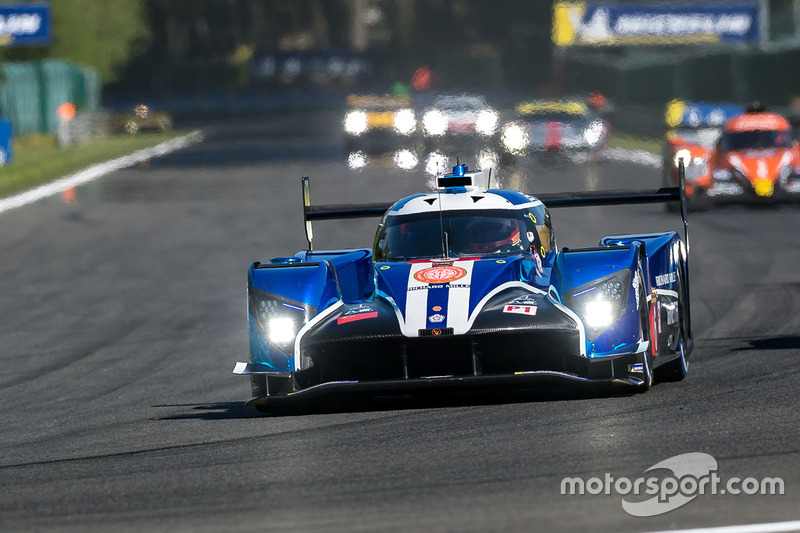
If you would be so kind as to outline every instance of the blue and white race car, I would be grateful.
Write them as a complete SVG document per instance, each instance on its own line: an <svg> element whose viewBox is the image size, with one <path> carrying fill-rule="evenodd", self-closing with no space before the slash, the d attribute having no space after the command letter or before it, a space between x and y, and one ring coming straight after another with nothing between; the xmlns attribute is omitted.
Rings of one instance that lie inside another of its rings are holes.
<svg viewBox="0 0 800 533"><path fill-rule="evenodd" d="M693 343L690 324L687 247L676 231L603 237L597 247L558 250L549 207L676 201L685 199L679 187L648 191L611 191L532 196L517 191L488 189L486 175L458 164L450 174L437 177L438 191L408 196L391 205L371 204L311 206L308 179L303 177L304 205L308 250L251 265L248 275L250 361L237 363L233 373L250 377L253 396L247 403L266 411L270 406L331 391L405 392L436 387L529 386L540 379L619 385L645 390L658 378L683 379ZM382 215L373 248L313 251L311 224L312 220Z"/></svg>

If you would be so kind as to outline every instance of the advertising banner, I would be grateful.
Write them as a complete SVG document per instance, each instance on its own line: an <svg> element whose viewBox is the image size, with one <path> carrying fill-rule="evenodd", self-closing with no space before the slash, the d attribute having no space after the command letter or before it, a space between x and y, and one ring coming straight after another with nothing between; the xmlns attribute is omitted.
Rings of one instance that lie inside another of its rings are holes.
<svg viewBox="0 0 800 533"><path fill-rule="evenodd" d="M50 5L45 3L37 3L35 4L0 4L0 46L40 46L50 44L52 39L51 26Z"/></svg>
<svg viewBox="0 0 800 533"><path fill-rule="evenodd" d="M552 41L558 46L618 46L643 44L654 45L714 43L755 43L760 39L759 8L757 1L729 3L678 3L646 4L618 4L594 2L555 2Z"/></svg>

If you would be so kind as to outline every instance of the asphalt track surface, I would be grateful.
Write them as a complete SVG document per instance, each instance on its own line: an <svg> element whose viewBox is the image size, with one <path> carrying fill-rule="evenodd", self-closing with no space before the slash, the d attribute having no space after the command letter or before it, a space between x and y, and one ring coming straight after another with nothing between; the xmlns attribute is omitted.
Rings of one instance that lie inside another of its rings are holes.
<svg viewBox="0 0 800 533"><path fill-rule="evenodd" d="M147 164L116 172L72 192L0 214L0 531L414 531L645 531L784 521L800 519L800 401L800 244L798 207L728 208L691 214L691 300L696 341L689 376L683 382L658 384L645 394L615 395L548 387L530 393L385 399L325 405L316 412L270 417L242 404L249 394L248 380L230 373L236 361L247 360L245 277L250 262L293 253L305 246L301 222L299 177L310 175L314 203L387 201L424 188L425 175L376 164L355 172L346 165L335 124L304 115L254 118L206 125L206 141ZM785 495L703 495L670 512L646 519L623 512L620 494L561 495L563 477L640 479L655 463L692 451L709 454L717 460L721 479L782 477ZM530 162L495 173L499 182L528 192L659 186L658 170L608 161L585 165ZM559 246L593 245L605 234L680 228L679 218L656 205L612 208L581 208L553 211ZM316 223L316 248L370 246L375 220Z"/></svg>

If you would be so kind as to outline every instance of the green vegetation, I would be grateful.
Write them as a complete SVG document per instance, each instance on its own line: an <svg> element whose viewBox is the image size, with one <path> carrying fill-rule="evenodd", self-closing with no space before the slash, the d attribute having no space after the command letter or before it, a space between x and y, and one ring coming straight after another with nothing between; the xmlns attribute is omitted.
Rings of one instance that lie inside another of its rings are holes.
<svg viewBox="0 0 800 533"><path fill-rule="evenodd" d="M57 145L55 137L38 135L15 138L13 142L13 159L6 167L0 167L0 197L5 197L57 179L83 169L91 165L119 157L181 135L185 133L175 131L166 133L150 133L138 135L119 135L95 139L63 149Z"/></svg>
<svg viewBox="0 0 800 533"><path fill-rule="evenodd" d="M657 155L661 153L663 141L655 137L639 136L623 133L614 132L611 136L608 142L608 146L614 148L622 148L632 150L644 150Z"/></svg>
<svg viewBox="0 0 800 533"><path fill-rule="evenodd" d="M145 48L151 36L144 0L105 0L101 2L94 0L60 0L51 3L52 11L53 42L50 46L9 48L0 49L0 60L27 61L55 57L72 61L78 64L90 66L98 72L103 83L113 82L124 67Z"/></svg>

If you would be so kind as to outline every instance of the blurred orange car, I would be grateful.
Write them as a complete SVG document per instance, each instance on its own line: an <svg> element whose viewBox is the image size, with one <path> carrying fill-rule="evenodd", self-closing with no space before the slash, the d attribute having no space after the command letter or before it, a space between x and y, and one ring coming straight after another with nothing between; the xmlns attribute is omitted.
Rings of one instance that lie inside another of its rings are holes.
<svg viewBox="0 0 800 533"><path fill-rule="evenodd" d="M779 114L766 111L763 107L758 105L750 107L746 113L728 120L710 160L712 183L707 193L712 198L753 199L787 199L793 197L800 198L800 143L794 139L789 121Z"/></svg>
<svg viewBox="0 0 800 533"><path fill-rule="evenodd" d="M666 128L665 141L662 152L662 167L665 187L678 185L678 163L683 160L686 177L686 193L690 203L696 203L712 185L712 175L710 169L710 159L716 143L720 137L726 120L744 112L744 106L728 103L704 102L689 102L681 100L672 100L667 106L665 118Z"/></svg>

